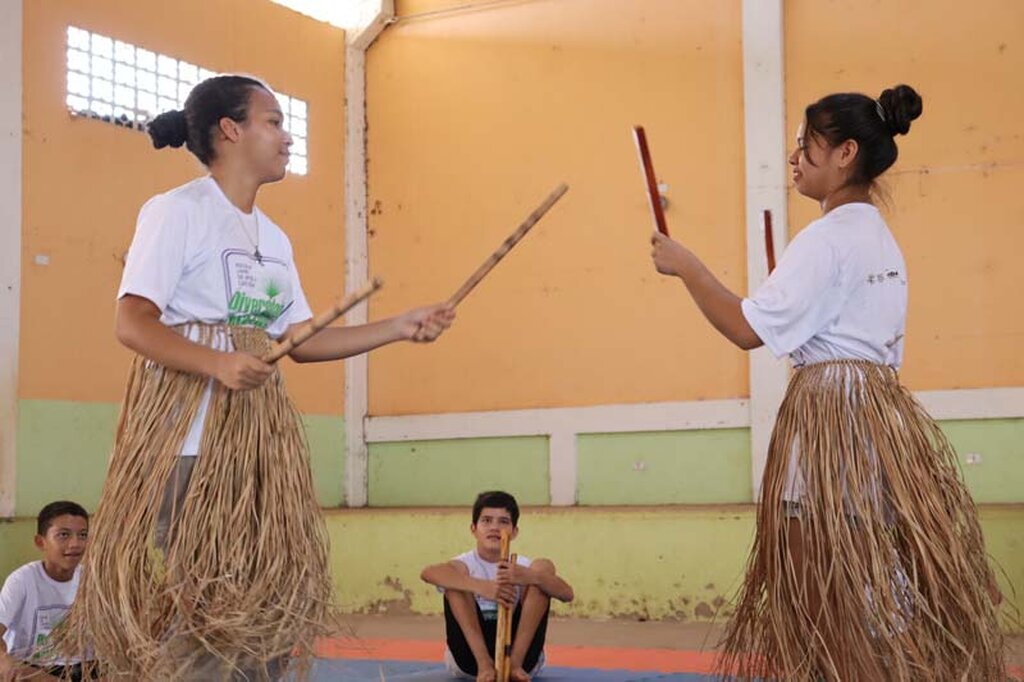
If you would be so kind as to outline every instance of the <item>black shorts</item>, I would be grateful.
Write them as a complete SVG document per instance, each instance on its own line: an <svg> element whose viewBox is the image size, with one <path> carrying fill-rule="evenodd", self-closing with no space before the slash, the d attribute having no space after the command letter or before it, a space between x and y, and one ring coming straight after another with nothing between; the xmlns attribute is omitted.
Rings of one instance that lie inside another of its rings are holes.
<svg viewBox="0 0 1024 682"><path fill-rule="evenodd" d="M31 666L61 680L68 680L71 682L83 682L86 680L94 680L98 679L98 671L95 665L90 666L90 670L88 676L83 676L83 667L81 663L70 665L43 666L31 665Z"/></svg>
<svg viewBox="0 0 1024 682"><path fill-rule="evenodd" d="M447 599L444 599L445 628L447 645L457 666L467 675L477 675L478 671L475 658L462 631L451 610ZM535 668L543 651L549 614L547 609L541 620L524 658L523 669L529 672ZM488 651L493 659L495 655L495 643L497 632L497 618L487 619L474 601L478 620ZM521 601L513 612L512 625L513 637L518 627L521 616Z"/></svg>

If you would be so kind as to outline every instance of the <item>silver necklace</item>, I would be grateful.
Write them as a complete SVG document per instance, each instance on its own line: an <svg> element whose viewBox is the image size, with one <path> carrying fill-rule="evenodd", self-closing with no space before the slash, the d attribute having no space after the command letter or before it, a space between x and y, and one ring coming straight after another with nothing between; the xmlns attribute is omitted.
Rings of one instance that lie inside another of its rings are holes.
<svg viewBox="0 0 1024 682"><path fill-rule="evenodd" d="M253 255L259 265L263 266L263 258L259 248L259 238L260 234L258 212L254 206L252 216L253 214L256 230L256 235L255 240L251 237L245 226L245 223L240 214L240 209L234 208L236 219L242 232L253 247L254 251Z"/></svg>

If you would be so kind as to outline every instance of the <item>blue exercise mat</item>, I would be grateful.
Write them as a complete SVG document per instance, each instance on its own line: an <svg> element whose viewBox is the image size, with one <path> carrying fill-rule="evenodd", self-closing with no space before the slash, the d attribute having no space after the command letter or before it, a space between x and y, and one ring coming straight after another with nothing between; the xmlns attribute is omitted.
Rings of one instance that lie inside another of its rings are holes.
<svg viewBox="0 0 1024 682"><path fill-rule="evenodd" d="M311 671L310 682L344 681L349 682L404 682L447 682L451 680L442 665L437 663L363 660L358 661L338 660L316 660ZM663 673L572 668L548 667L533 679L538 682L709 682L715 678L708 676L690 673Z"/></svg>

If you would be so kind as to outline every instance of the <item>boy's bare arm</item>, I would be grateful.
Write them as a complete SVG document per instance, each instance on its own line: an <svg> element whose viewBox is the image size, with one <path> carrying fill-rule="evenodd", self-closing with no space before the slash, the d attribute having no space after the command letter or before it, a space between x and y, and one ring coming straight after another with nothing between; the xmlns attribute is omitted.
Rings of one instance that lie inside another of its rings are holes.
<svg viewBox="0 0 1024 682"><path fill-rule="evenodd" d="M421 580L441 588L478 594L483 582L470 576L468 569L462 562L453 560L444 563L427 566L421 573Z"/></svg>
<svg viewBox="0 0 1024 682"><path fill-rule="evenodd" d="M574 590L566 581L555 573L548 574L542 573L535 584L546 594L565 603L571 602L574 598Z"/></svg>
<svg viewBox="0 0 1024 682"><path fill-rule="evenodd" d="M452 560L444 563L427 566L421 573L421 579L428 583L444 589L466 592L509 605L514 602L515 592L510 586L502 586L496 582L474 578L469 575L469 571L465 564L459 561Z"/></svg>
<svg viewBox="0 0 1024 682"><path fill-rule="evenodd" d="M537 559L528 567L517 565L505 562L499 565L497 580L498 584L527 585L534 585L550 597L566 603L571 602L574 598L573 588L562 578L557 574L554 563L546 559Z"/></svg>

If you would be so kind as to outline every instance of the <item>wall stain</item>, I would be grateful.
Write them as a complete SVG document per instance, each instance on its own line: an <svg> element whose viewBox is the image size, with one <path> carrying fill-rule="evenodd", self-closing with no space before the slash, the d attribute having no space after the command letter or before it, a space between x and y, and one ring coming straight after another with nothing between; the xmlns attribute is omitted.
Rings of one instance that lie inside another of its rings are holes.
<svg viewBox="0 0 1024 682"><path fill-rule="evenodd" d="M364 613L394 615L410 615L414 614L412 607L412 592L404 587L398 577L386 576L382 585L402 595L396 598L371 600L366 607L356 612Z"/></svg>

